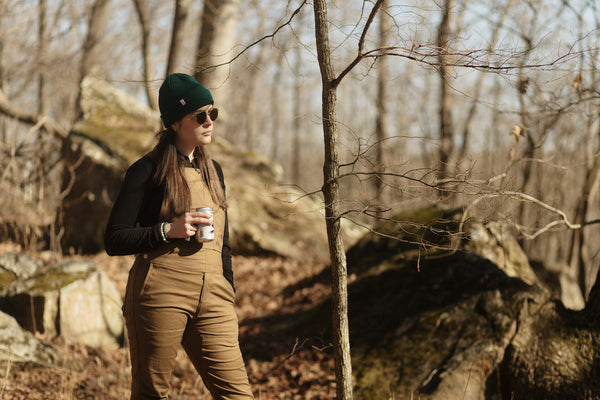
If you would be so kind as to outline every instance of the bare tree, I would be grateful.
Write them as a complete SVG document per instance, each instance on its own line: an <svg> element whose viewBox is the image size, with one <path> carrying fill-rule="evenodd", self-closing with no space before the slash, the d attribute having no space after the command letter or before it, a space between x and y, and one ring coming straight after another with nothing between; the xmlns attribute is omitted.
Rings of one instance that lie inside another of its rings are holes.
<svg viewBox="0 0 600 400"><path fill-rule="evenodd" d="M100 46L100 42L105 32L108 21L110 10L110 4L111 0L96 0L92 7L88 22L88 32L83 48L80 70L79 83L81 83L86 76L94 76L97 72L98 67L103 64L100 61L103 56ZM75 120L81 119L83 115L80 102L82 92L78 91L78 95L75 104Z"/></svg>
<svg viewBox="0 0 600 400"><path fill-rule="evenodd" d="M293 94L294 92L293 103L294 117L292 125L293 127L292 153L291 162L292 180L294 184L299 184L301 177L301 153L302 147L300 143L300 139L302 134L301 129L301 112L303 105L301 100L302 84L303 79L301 70L302 66L302 59L301 54L302 48L298 45L296 48L294 69L295 69Z"/></svg>
<svg viewBox="0 0 600 400"><path fill-rule="evenodd" d="M439 64L438 69L440 77L440 93L439 124L440 145L438 175L439 179L443 180L447 178L450 159L454 146L454 131L452 113L452 92L450 86L450 64L448 60L449 46L451 31L451 21L452 11L454 0L444 0L442 7L442 17L438 29L437 43Z"/></svg>
<svg viewBox="0 0 600 400"><path fill-rule="evenodd" d="M323 0L314 0L315 31L319 62L322 80L322 113L325 151L324 176L324 184L323 189L325 200L326 220L331 261L333 309L333 333L337 399L352 399L352 370L350 354L347 289L347 268L344 247L341 236L340 226L339 193L339 158L337 146L338 139L336 101L336 91L338 82L335 78L333 67L331 61L331 51L329 45L329 40L327 12L327 3Z"/></svg>
<svg viewBox="0 0 600 400"><path fill-rule="evenodd" d="M322 117L324 137L325 159L323 169L324 178L323 191L325 203L326 222L331 263L333 310L333 344L337 385L336 390L338 399L352 399L352 370L350 352L347 291L347 268L345 252L341 234L341 220L339 184L340 166L338 144L339 136L337 124L337 97L336 92L340 82L363 58L363 49L366 34L383 0L378 0L371 11L359 42L357 55L342 73L336 77L333 69L329 39L327 9L327 2L323 0L314 0L315 32L318 58L322 82Z"/></svg>
<svg viewBox="0 0 600 400"><path fill-rule="evenodd" d="M271 87L271 107L273 111L271 133L271 149L269 153L272 160L278 160L279 156L280 137L282 126L282 120L281 116L282 112L282 106L279 94L281 86L282 72L283 68L284 52L280 51L277 58L276 65L276 69L273 81L273 85Z"/></svg>
<svg viewBox="0 0 600 400"><path fill-rule="evenodd" d="M181 64L184 40L185 26L187 19L189 7L189 0L176 0L174 19L172 27L171 43L169 47L169 54L167 66L167 75L176 72Z"/></svg>
<svg viewBox="0 0 600 400"><path fill-rule="evenodd" d="M388 102L387 89L389 82L389 73L388 57L382 55L378 61L378 90L376 102L377 106L376 129L376 141L375 150L376 154L375 161L375 167L378 172L385 172L385 140L389 135L388 130L389 130L387 121L388 117L386 106ZM387 13L388 5L388 0L383 0L381 7L379 27L379 48L385 48L388 44L391 26ZM383 201L383 185L382 176L378 175L375 178L377 209L381 208Z"/></svg>
<svg viewBox="0 0 600 400"><path fill-rule="evenodd" d="M600 183L600 148L595 144L600 136L600 127L594 127L594 119L590 118L585 125L587 138L586 142L588 151L593 161L586 163L585 170L585 179L576 203L574 223L581 224L588 218L588 214L598 191ZM573 230L570 242L568 260L571 274L577 278L579 285L584 296L588 293L588 271L584 257L584 229ZM583 81L583 60L579 71L576 75L572 84L577 93L579 102L586 93L594 94L593 88L597 86L600 79L598 65L599 49L593 49L589 58L590 67L589 78L590 83L586 86ZM597 4L593 2L592 7L594 12L596 32L600 30L600 18ZM580 30L583 25L583 17L581 13L577 13ZM600 108L595 108L595 114L600 117Z"/></svg>
<svg viewBox="0 0 600 400"><path fill-rule="evenodd" d="M151 108L158 111L158 103L156 90L152 84L154 77L154 64L152 55L150 50L151 42L151 17L147 2L142 0L133 0L140 24L142 33L141 37L142 45L142 54L144 77L144 85L148 102Z"/></svg>
<svg viewBox="0 0 600 400"><path fill-rule="evenodd" d="M485 71L480 71L473 89L471 104L466 115L463 127L461 144L457 156L458 162L462 161L467 152L471 137L471 127L473 120L477 113L478 105L481 99L481 92L483 89L484 78L488 75ZM508 0L500 10L500 17L494 25L488 47L488 54L491 54L497 44L499 35L502 28L512 0Z"/></svg>
<svg viewBox="0 0 600 400"><path fill-rule="evenodd" d="M40 115L45 115L47 111L45 100L46 98L45 90L46 80L46 68L45 64L48 42L46 33L47 25L47 4L46 0L39 0L39 10L38 43L38 59L41 65L39 71L38 94L38 111Z"/></svg>
<svg viewBox="0 0 600 400"><path fill-rule="evenodd" d="M216 97L224 100L229 98L228 80L230 66L228 62L231 58L231 53L235 45L236 31L236 25L239 17L238 12L239 0L205 0L204 4L201 29L196 61L196 71L194 75L197 80L210 89Z"/></svg>

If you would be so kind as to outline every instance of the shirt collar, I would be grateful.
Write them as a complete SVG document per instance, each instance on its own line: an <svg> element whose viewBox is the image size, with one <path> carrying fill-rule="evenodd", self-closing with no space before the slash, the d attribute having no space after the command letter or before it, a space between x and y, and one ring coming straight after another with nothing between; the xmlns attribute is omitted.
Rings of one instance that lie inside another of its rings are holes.
<svg viewBox="0 0 600 400"><path fill-rule="evenodd" d="M197 158L193 158L193 164L188 157L184 155L178 150L177 149L178 161L186 167L194 168L192 167L198 167L198 162Z"/></svg>

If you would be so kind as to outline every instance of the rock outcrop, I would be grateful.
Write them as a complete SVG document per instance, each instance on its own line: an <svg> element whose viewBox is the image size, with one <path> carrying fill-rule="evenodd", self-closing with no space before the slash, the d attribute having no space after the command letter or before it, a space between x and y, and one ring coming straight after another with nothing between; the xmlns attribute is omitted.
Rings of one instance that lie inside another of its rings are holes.
<svg viewBox="0 0 600 400"><path fill-rule="evenodd" d="M33 334L22 329L16 319L6 313L0 312L0 367L5 369L8 363L26 363L30 362L37 363L51 363L57 358L56 353L51 346L45 345L35 338Z"/></svg>
<svg viewBox="0 0 600 400"><path fill-rule="evenodd" d="M2 283L2 290L0 294L0 310L14 317L22 327L31 332L39 332L50 337L59 335L67 340L93 346L104 346L115 347L121 345L123 340L124 324L122 319L120 294L105 273L90 261L67 261L47 270L37 269L30 267L21 269L3 266L14 264L14 259L22 259L24 266L35 264L29 257L8 254L0 258L0 275Z"/></svg>
<svg viewBox="0 0 600 400"><path fill-rule="evenodd" d="M354 276L348 289L350 332L356 399L389 398L418 398L424 400L466 399L472 400L537 399L600 399L600 372L597 367L597 355L600 351L598 312L600 300L580 312L567 310L534 273L525 255L507 229L494 223L482 223L472 220L463 227L461 210L434 206L411 210L393 217L373 228L384 235L367 234L348 253L348 270ZM294 317L290 325L296 335L317 335L330 327L329 304L325 304Z"/></svg>

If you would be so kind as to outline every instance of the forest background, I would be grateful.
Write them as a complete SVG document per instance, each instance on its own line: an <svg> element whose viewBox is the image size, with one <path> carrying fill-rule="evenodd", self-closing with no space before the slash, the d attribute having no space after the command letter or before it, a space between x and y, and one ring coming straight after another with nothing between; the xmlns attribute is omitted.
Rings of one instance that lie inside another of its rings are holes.
<svg viewBox="0 0 600 400"><path fill-rule="evenodd" d="M600 10L595 1L440 0L428 1L330 1L326 3L332 64L337 74L337 136L333 144L339 152L339 163L333 167L339 190L336 213L365 228L416 204L437 202L464 205L466 215L509 223L529 257L556 271L563 271L578 281L584 298L594 283L600 255L598 241L598 182L600 174L599 70ZM53 210L62 195L50 184L63 136L81 116L79 100L81 82L86 75L106 80L156 109L156 92L167 73L177 71L193 74L211 89L224 116L218 134L235 145L265 156L284 167L284 183L297 186L307 193L319 193L323 185L323 165L328 165L324 144L321 43L315 41L315 22L310 1L224 1L212 9L202 1L113 0L77 1L45 0L18 1L0 0L0 138L2 189L0 213L5 237L33 226L54 224Z"/></svg>

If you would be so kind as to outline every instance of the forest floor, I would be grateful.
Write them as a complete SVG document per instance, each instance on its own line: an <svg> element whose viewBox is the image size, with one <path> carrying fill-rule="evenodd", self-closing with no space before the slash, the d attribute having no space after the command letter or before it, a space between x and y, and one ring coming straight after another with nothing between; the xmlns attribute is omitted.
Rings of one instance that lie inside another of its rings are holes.
<svg viewBox="0 0 600 400"><path fill-rule="evenodd" d="M279 320L323 301L330 291L323 264L285 260L280 258L248 257L235 256L234 263L238 311L240 322L240 341L255 399L335 399L335 380L331 346L318 338L295 337L291 332L271 329ZM51 400L55 399L116 400L129 399L130 372L127 348L110 349L89 347L65 342L60 339L39 337L42 341L49 342L60 352L59 362L53 365L10 365L0 373L0 400ZM184 352L180 350L172 379L171 400L212 399ZM103 254L88 257L106 271L123 295L132 257L109 257Z"/></svg>

